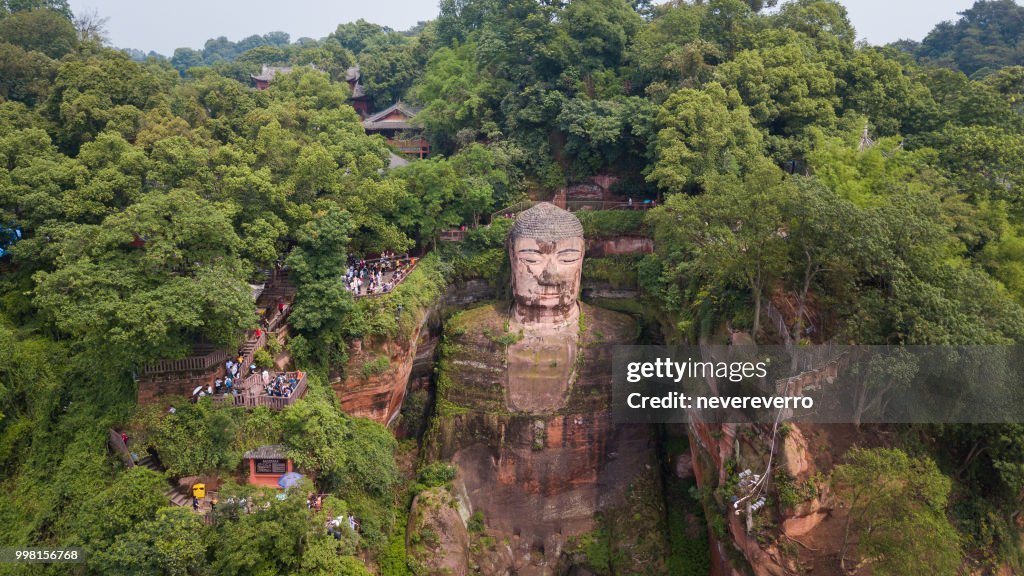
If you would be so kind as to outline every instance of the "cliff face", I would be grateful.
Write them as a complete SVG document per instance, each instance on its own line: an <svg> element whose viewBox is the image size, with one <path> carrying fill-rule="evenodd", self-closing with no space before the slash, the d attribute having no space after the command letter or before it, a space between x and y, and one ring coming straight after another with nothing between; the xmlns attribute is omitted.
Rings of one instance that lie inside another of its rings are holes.
<svg viewBox="0 0 1024 576"><path fill-rule="evenodd" d="M365 345L358 340L350 345L349 360L346 366L344 379L332 382L332 386L345 412L353 416L364 417L386 425L390 424L401 408L414 362L421 344L421 337L429 340L429 332L424 332L421 325L409 340L387 341Z"/></svg>
<svg viewBox="0 0 1024 576"><path fill-rule="evenodd" d="M654 473L653 439L648 427L612 425L610 409L611 355L613 345L630 343L637 329L631 317L585 305L571 366L564 366L557 353L547 357L542 351L531 366L528 352L539 348L522 349L523 335L506 332L508 304L500 303L469 310L452 319L446 327L439 374L437 412L426 446L431 458L453 461L458 471L454 491L469 514L482 512L489 535L509 545L482 552L476 561L487 573L554 574L571 566L574 539L595 529L595 517L603 512L625 512L631 505L644 506L658 500L657 488L648 488L643 497L630 499L631 487L645 483ZM558 374L572 375L570 380L554 387L546 386ZM616 543L627 549L638 535L633 533ZM653 557L642 560L650 567L658 565L657 551L647 550ZM629 561L644 556L635 547ZM557 342L548 349L560 350Z"/></svg>
<svg viewBox="0 0 1024 576"><path fill-rule="evenodd" d="M352 341L349 347L349 359L341 372L346 377L333 380L331 385L344 411L353 416L369 418L381 424L390 425L399 413L407 393L410 377L428 376L432 373L434 352L439 336L432 328L436 325L441 311L446 307L463 306L490 297L494 290L482 281L473 281L448 288L440 301L430 308L418 311L420 322L410 337L394 340Z"/></svg>
<svg viewBox="0 0 1024 576"><path fill-rule="evenodd" d="M743 564L756 576L786 576L798 574L841 574L838 561L846 518L845 509L836 506L826 478L837 456L843 454L852 444L872 440L859 435L851 425L797 425L791 423L778 439L772 467L772 480L765 495L768 503L748 525L745 513L735 514L730 503L723 498L704 508L708 519L718 516L724 520L725 538L718 541L709 529L712 545L712 576L732 576L744 573ZM760 474L767 466L771 432L770 426L722 424L693 424L689 429L693 466L698 485L707 492L733 485L736 474L747 467ZM790 494L785 504L778 493L782 488Z"/></svg>

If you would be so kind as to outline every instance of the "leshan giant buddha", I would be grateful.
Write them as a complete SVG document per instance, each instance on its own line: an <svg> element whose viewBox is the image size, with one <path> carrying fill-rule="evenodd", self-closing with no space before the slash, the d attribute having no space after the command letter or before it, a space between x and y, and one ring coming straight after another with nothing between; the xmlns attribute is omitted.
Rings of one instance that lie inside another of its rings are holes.
<svg viewBox="0 0 1024 576"><path fill-rule="evenodd" d="M543 202L519 215L506 240L511 264L513 301L481 306L456 315L445 325L445 341L439 367L436 419L425 444L430 459L451 461L458 468L453 490L463 518L480 511L491 541L499 544L457 554L459 561L444 564L444 571L459 573L463 555L484 574L562 574L574 564L572 548L579 537L596 529L600 513L620 537L611 544L629 562L655 567L661 554L655 511L661 510L650 430L644 427L611 425L611 347L633 342L638 328L631 317L578 302L585 245L581 223L573 214ZM432 553L436 559L455 547L456 538ZM410 532L425 515L414 508ZM450 525L440 531L452 534L463 527Z"/></svg>

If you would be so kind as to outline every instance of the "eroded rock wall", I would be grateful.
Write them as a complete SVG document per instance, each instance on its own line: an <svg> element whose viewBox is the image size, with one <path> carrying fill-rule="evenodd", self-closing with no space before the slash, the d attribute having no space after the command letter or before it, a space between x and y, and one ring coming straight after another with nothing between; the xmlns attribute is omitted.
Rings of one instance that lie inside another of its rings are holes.
<svg viewBox="0 0 1024 576"><path fill-rule="evenodd" d="M411 377L428 375L432 372L434 351L438 341L438 328L440 317L446 309L462 307L492 297L495 291L483 281L471 281L449 287L440 300L431 307L417 312L420 321L410 336L396 340L381 339L349 342L349 360L340 372L344 377L339 376L330 382L343 410L350 415L368 418L385 425L391 424L401 409ZM386 366L382 366L381 358L387 358Z"/></svg>

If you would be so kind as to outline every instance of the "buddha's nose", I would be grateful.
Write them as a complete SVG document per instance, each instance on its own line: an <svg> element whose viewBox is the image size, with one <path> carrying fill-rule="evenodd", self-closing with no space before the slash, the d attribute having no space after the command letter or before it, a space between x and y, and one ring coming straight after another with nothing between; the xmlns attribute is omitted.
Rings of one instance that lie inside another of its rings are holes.
<svg viewBox="0 0 1024 576"><path fill-rule="evenodd" d="M540 276L540 284L552 285L564 283L564 278L556 261L550 261L545 266Z"/></svg>

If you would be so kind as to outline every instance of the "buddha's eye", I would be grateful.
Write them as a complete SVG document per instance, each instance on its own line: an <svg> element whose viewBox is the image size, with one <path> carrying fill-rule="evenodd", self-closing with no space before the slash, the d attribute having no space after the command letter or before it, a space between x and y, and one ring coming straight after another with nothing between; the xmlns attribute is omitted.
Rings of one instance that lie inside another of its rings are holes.
<svg viewBox="0 0 1024 576"><path fill-rule="evenodd" d="M540 260L539 259L529 258L521 258L522 261L527 264L535 264L540 262Z"/></svg>

